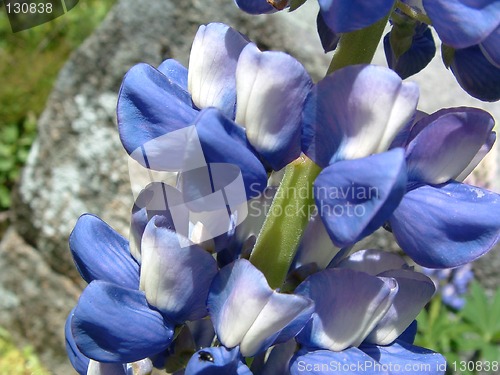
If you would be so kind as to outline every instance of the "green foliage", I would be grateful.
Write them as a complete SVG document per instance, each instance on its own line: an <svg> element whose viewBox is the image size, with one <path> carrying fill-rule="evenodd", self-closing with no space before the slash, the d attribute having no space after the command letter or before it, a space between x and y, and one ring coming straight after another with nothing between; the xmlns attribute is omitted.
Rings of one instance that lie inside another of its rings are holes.
<svg viewBox="0 0 500 375"><path fill-rule="evenodd" d="M30 146L36 134L35 120L41 113L58 72L71 53L95 28L102 20L115 0L87 0L81 2L65 15L45 24L17 33L12 33L4 8L0 8L0 78L1 82L0 87L0 211L10 207L10 192L19 174L19 170L25 161Z"/></svg>
<svg viewBox="0 0 500 375"><path fill-rule="evenodd" d="M19 349L13 344L10 336L7 331L0 327L0 375L49 375L49 372L43 368L31 347L26 347Z"/></svg>
<svg viewBox="0 0 500 375"><path fill-rule="evenodd" d="M496 363L500 360L500 288L492 298L488 298L486 292L476 281L471 287L466 297L466 303L463 309L457 312L448 308L442 303L440 298L434 298L426 310L423 310L417 318L418 322L418 333L415 343L420 346L426 347L441 353L446 357L448 364L448 374L459 373L463 375L477 374L475 370Z"/></svg>

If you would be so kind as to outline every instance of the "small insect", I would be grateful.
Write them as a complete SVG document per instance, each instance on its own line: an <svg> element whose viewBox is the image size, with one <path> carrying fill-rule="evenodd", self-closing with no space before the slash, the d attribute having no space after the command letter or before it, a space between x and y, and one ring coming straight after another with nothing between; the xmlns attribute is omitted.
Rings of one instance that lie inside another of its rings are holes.
<svg viewBox="0 0 500 375"><path fill-rule="evenodd" d="M214 362L214 359L212 355L208 352L204 351L200 351L199 354L199 360L206 362Z"/></svg>
<svg viewBox="0 0 500 375"><path fill-rule="evenodd" d="M287 5L288 7L289 1L287 0L267 0L268 3L278 10L283 10Z"/></svg>

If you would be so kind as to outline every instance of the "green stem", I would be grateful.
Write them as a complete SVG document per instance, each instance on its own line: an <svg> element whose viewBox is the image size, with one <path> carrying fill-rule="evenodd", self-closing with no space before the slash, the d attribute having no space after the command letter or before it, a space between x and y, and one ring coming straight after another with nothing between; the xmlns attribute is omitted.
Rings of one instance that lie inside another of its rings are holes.
<svg viewBox="0 0 500 375"><path fill-rule="evenodd" d="M308 222L314 206L314 200L312 192L312 183L322 169L304 155L288 165L281 183L274 198L264 225L260 232L250 259L253 264L263 272L272 288L280 288L284 282L289 268L300 242L304 229Z"/></svg>
<svg viewBox="0 0 500 375"><path fill-rule="evenodd" d="M285 174L270 208L249 260L262 271L272 288L278 288L282 287L301 240L314 206L313 183L320 172L321 168L304 155L286 167ZM342 35L327 74L348 65L364 63L370 63L380 40L389 16L388 14L384 19L362 30Z"/></svg>
<svg viewBox="0 0 500 375"><path fill-rule="evenodd" d="M337 70L349 65L362 64L369 64L372 60L386 25L389 18L389 14L379 21L363 29L341 35L340 39L327 72L327 75L332 73ZM354 45L358 48L353 48Z"/></svg>

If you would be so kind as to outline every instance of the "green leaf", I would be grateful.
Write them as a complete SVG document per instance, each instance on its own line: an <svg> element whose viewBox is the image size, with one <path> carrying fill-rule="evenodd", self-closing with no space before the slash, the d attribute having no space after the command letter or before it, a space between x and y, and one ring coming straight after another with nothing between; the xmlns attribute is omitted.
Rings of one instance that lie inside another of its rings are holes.
<svg viewBox="0 0 500 375"><path fill-rule="evenodd" d="M442 58L443 62L447 69L449 68L453 60L455 52L455 49L444 44L441 45Z"/></svg>
<svg viewBox="0 0 500 375"><path fill-rule="evenodd" d="M307 0L290 0L290 4L289 11L291 12L296 10L304 4Z"/></svg>

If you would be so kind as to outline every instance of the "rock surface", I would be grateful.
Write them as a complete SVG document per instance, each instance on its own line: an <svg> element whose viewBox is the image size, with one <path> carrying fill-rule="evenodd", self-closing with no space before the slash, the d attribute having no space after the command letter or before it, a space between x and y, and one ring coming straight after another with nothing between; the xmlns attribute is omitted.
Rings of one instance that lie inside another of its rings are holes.
<svg viewBox="0 0 500 375"><path fill-rule="evenodd" d="M0 326L9 327L18 344L32 344L42 355L42 359L55 374L69 374L63 343L63 328L65 317L76 302L82 283L69 254L67 239L78 217L85 212L91 212L101 217L121 233L127 234L130 208L132 203L126 155L121 146L116 128L115 111L117 95L123 75L134 63L145 62L157 66L163 59L173 57L186 65L192 40L200 24L216 21L227 23L246 34L262 48L284 50L298 58L317 81L327 69L329 57L322 54L314 23L318 4L312 1L295 13L282 12L268 16L247 16L235 7L232 0L190 1L160 0L144 2L133 0L119 0L99 29L75 52L62 70L44 112L39 121L39 135L32 149L17 192L14 207L13 224L4 237L0 246ZM460 92L458 86L449 72L445 72L441 62L436 58L431 69L414 78L422 84L421 108L430 112L444 106L477 105L489 107L499 120L499 108L481 103ZM364 242L365 247L391 247L391 238L383 234ZM441 97L434 97L436 81L441 88L450 87ZM385 64L380 50L375 62ZM500 185L495 173L493 180L499 192ZM491 180L490 168L483 168ZM500 259L500 251L491 256ZM498 278L491 285L498 286Z"/></svg>

